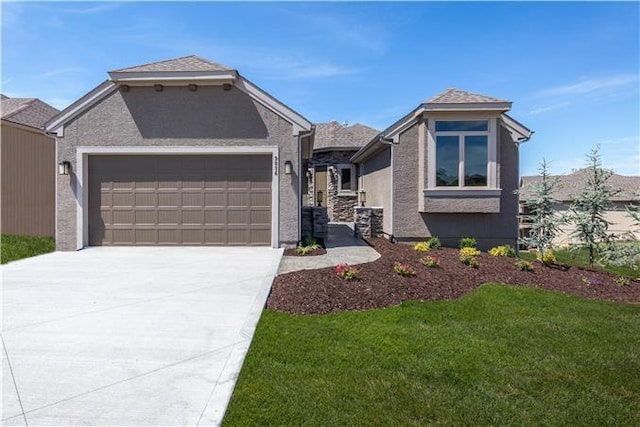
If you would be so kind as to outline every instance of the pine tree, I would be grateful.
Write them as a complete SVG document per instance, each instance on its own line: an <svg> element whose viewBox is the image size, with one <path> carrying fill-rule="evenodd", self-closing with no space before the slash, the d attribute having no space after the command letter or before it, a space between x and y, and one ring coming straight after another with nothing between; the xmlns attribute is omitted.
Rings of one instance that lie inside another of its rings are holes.
<svg viewBox="0 0 640 427"><path fill-rule="evenodd" d="M596 146L590 153L586 155L587 159L586 177L583 189L576 195L569 209L570 213L570 220L575 226L575 230L570 234L588 249L590 267L594 264L597 255L603 245L609 245L615 240L615 236L607 231L611 223L605 217L606 212L614 208L611 199L621 191L612 189L606 183L613 173L613 171L602 167L601 155L599 151L600 147Z"/></svg>
<svg viewBox="0 0 640 427"><path fill-rule="evenodd" d="M533 194L531 198L523 201L524 206L531 212L531 219L529 235L522 239L523 243L529 246L536 247L539 252L539 258L543 260L548 259L545 256L547 252L551 250L554 240L564 219L555 211L554 206L556 202L553 195L558 187L558 180L549 175L549 164L544 158L538 168L540 180L533 183L531 189Z"/></svg>

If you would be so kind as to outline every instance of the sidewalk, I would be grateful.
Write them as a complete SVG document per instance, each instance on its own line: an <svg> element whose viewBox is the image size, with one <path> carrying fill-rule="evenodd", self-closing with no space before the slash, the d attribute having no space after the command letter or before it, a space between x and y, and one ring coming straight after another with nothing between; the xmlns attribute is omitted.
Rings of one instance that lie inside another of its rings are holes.
<svg viewBox="0 0 640 427"><path fill-rule="evenodd" d="M278 274L301 270L325 268L326 267L332 267L341 262L345 262L351 265L371 262L381 257L377 252L361 239L353 236L353 223L329 223L328 227L328 236L325 242L327 254L318 256L283 256L278 270Z"/></svg>

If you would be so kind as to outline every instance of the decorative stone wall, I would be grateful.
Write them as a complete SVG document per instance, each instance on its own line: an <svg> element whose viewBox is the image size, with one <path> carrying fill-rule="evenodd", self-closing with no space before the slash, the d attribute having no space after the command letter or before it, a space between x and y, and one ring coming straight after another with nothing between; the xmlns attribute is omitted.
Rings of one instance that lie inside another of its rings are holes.
<svg viewBox="0 0 640 427"><path fill-rule="evenodd" d="M301 227L302 237L311 236L325 240L326 240L328 229L328 223L327 208L323 207L319 207L303 206L301 213Z"/></svg>
<svg viewBox="0 0 640 427"><path fill-rule="evenodd" d="M375 237L381 237L383 229L383 208L360 207L356 207L354 215L355 229L355 234L360 237L364 238Z"/></svg>
<svg viewBox="0 0 640 427"><path fill-rule="evenodd" d="M333 167L328 168L327 201L328 214L331 221L342 222L349 222L353 221L354 215L354 209L357 205L358 201L357 193L352 195L350 194L339 194L339 180L337 168L332 166ZM355 176L353 179L357 179Z"/></svg>

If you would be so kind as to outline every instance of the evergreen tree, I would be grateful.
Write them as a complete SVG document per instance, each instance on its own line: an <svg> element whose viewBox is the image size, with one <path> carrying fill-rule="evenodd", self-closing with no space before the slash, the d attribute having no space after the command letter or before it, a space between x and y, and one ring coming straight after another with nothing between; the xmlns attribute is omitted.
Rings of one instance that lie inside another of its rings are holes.
<svg viewBox="0 0 640 427"><path fill-rule="evenodd" d="M536 247L539 252L539 258L542 260L550 259L545 257L546 253L551 250L554 239L559 231L559 227L563 222L563 218L555 211L554 206L556 202L553 195L558 187L558 180L549 175L549 164L544 158L538 167L540 180L533 183L531 189L533 194L531 198L523 201L524 206L531 212L531 221L529 235L522 239L523 243L529 246Z"/></svg>
<svg viewBox="0 0 640 427"><path fill-rule="evenodd" d="M569 209L571 222L575 225L575 230L570 234L584 245L589 251L589 261L592 266L601 247L610 245L616 237L607 231L611 224L605 217L606 211L614 209L611 199L621 191L612 189L606 183L613 173L613 171L602 167L601 155L599 151L600 147L596 146L587 156L587 162L586 175L583 189L576 195Z"/></svg>

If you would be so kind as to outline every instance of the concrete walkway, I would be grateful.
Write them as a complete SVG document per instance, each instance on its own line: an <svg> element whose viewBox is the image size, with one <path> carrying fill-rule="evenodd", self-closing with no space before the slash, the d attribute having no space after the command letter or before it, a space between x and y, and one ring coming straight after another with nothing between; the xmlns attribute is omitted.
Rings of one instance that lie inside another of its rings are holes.
<svg viewBox="0 0 640 427"><path fill-rule="evenodd" d="M350 265L359 264L375 261L381 255L377 252L361 239L353 236L353 223L329 223L328 236L325 243L327 252L325 255L304 257L298 256L283 256L277 274L281 274L294 271L332 267L339 263L345 262Z"/></svg>

